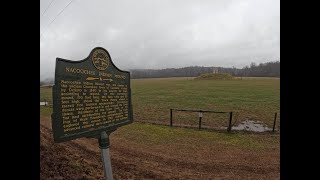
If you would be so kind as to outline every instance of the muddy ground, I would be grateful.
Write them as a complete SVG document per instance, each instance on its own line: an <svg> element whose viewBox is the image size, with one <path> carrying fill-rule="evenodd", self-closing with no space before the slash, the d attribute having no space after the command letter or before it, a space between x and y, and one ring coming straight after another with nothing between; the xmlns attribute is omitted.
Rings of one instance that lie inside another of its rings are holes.
<svg viewBox="0 0 320 180"><path fill-rule="evenodd" d="M243 149L235 147L227 147L222 144L215 144L210 147L189 147L187 142L185 148L177 147L174 144L150 146L129 141L121 136L121 134L114 133L110 138L111 143L110 152L114 179L280 179L280 152L279 147L262 150L254 150L243 151ZM40 175L41 179L103 179L103 172L100 153L97 140L83 138L63 143L57 144L53 142L52 132L50 119L46 117L40 117Z"/></svg>

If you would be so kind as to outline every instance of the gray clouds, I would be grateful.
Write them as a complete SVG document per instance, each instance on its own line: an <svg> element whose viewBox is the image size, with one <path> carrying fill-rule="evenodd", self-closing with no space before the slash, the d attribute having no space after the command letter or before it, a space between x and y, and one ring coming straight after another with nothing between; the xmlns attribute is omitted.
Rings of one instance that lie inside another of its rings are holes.
<svg viewBox="0 0 320 180"><path fill-rule="evenodd" d="M208 1L166 0L105 1L101 0L76 0L47 28L47 24L71 1L65 0L55 0L44 16L40 20L40 25L42 36L40 40L40 75L44 78L53 75L56 57L77 60L85 58L94 47L100 46L107 49L116 65L121 69L148 68L153 68L157 69L164 68L192 66L208 66L243 67L253 61L258 62L264 62L268 60L280 59L280 0L212 0ZM52 0L41 0L40 16Z"/></svg>

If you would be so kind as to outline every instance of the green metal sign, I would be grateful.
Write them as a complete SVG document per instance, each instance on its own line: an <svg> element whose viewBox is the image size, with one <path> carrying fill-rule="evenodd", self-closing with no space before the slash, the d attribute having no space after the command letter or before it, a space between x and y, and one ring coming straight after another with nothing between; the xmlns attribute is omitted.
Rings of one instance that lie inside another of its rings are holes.
<svg viewBox="0 0 320 180"><path fill-rule="evenodd" d="M52 125L53 133L55 142L61 142L83 137L99 137L102 131L112 132L119 127L130 123L133 121L131 97L130 78L130 73L119 69L114 65L108 52L104 48L98 47L92 50L88 57L80 61L74 61L58 58L56 60L55 79L55 83L53 87L53 102Z"/></svg>

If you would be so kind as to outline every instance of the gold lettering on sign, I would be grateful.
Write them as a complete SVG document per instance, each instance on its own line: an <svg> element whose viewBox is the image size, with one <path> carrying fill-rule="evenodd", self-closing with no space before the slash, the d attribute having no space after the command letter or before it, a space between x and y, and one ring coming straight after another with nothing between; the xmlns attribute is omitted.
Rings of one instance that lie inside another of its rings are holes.
<svg viewBox="0 0 320 180"><path fill-rule="evenodd" d="M126 79L126 76L122 75L115 75L115 78L122 79Z"/></svg>
<svg viewBox="0 0 320 180"><path fill-rule="evenodd" d="M65 133L68 133L79 130L89 128L115 123L129 118L128 110L129 106L128 98L128 86L124 84L118 84L113 81L94 81L90 80L84 81L60 80L61 100L61 106L63 125L63 129ZM83 69L66 68L66 72L77 73L85 73L93 75L94 71L90 72ZM112 77L112 74L99 72L99 76ZM125 76L119 75L115 75L115 78L120 79L125 79Z"/></svg>
<svg viewBox="0 0 320 180"><path fill-rule="evenodd" d="M99 72L99 76L110 77L112 77L112 74L103 72Z"/></svg>
<svg viewBox="0 0 320 180"><path fill-rule="evenodd" d="M66 67L65 70L65 72L70 73L82 74L89 75L95 75L95 71L85 70L87 69L74 68Z"/></svg>

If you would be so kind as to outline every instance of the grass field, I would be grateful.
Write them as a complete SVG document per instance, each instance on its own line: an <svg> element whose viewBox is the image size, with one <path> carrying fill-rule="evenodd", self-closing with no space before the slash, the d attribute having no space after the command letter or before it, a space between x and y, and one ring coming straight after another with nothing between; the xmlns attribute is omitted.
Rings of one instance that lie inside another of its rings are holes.
<svg viewBox="0 0 320 180"><path fill-rule="evenodd" d="M134 123L122 127L110 135L112 163L115 179L259 179L279 179L280 174L280 133L246 133L242 132L232 133L211 131L183 128L171 128L167 126L138 122L139 121L169 124L169 108L177 108L228 111L233 111L238 122L247 118L262 121L271 126L273 122L274 112L280 112L280 80L271 78L247 78L223 81L197 80L190 78L160 78L158 79L143 79L133 80L131 84L134 116ZM103 174L100 154L97 141L93 139L82 138L65 143L53 144L50 115L52 111L51 107L40 106L41 143L40 174L43 179L47 179L53 175L59 178L75 177L91 179L102 179ZM228 115L212 114L204 113L203 125L214 126L227 126ZM197 125L198 121L197 113L174 112L174 124L193 124ZM52 88L40 88L40 101L46 99L52 104Z"/></svg>
<svg viewBox="0 0 320 180"><path fill-rule="evenodd" d="M155 78L153 79L137 79L131 80L132 95L134 119L140 121L169 124L169 112L170 108L188 109L195 109L233 112L233 122L235 125L246 119L258 121L262 121L270 127L273 125L274 112L278 112L277 128L279 128L280 96L280 79L276 78L247 78L232 80L195 80L192 78ZM204 113L202 120L202 126L216 127L227 126L228 122L229 114L220 114ZM191 125L198 126L198 114L193 112L174 112L173 117L174 125ZM51 96L52 92L51 88L41 88L40 93L40 100L46 99L52 101ZM50 110L46 109L44 113L50 113Z"/></svg>
<svg viewBox="0 0 320 180"><path fill-rule="evenodd" d="M207 80L194 80L190 78L161 78L157 79L144 79L132 81L132 92L134 115L135 119L142 121L155 121L169 123L169 108L192 109L212 110L221 111L232 111L234 116L234 120L238 123L247 118L253 120L258 120L263 122L272 127L274 112L280 112L280 79L275 79L265 78L234 80L219 80L215 81ZM228 114L213 114L205 113L202 121L204 125L219 126L227 126ZM198 120L198 114L186 112L174 112L174 123L191 123L197 126Z"/></svg>

